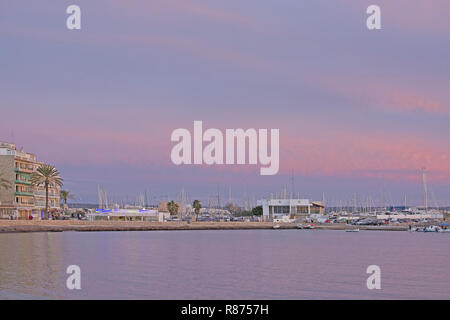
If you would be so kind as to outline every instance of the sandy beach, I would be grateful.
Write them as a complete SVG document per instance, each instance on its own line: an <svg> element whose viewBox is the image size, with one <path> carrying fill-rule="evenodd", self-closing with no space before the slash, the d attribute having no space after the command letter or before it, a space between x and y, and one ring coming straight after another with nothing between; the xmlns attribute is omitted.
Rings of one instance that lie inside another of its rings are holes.
<svg viewBox="0 0 450 320"><path fill-rule="evenodd" d="M182 222L147 222L135 221L131 222L117 221L89 221L67 220L42 221L10 220L0 220L0 233L23 232L52 232L75 231L147 231L170 230L224 230L261 229L272 229L274 224L271 222L194 222L190 223ZM400 225L378 226L357 226L361 230L401 231L408 231L408 225ZM354 226L348 226L344 224L319 224L314 226L316 230L324 229L331 230L342 230L350 228L357 228ZM279 223L281 229L296 229L296 224L290 223Z"/></svg>

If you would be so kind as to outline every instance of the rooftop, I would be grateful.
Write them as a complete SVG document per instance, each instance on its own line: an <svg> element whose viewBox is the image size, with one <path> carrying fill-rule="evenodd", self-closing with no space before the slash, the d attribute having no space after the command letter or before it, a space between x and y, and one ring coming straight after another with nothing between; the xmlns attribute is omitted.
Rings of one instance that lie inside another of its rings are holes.
<svg viewBox="0 0 450 320"><path fill-rule="evenodd" d="M25 152L22 147L20 150L17 150L16 145L12 143L6 142L1 142L0 140L0 156L3 155L12 155L22 160L27 161L31 161L35 162L37 157L33 154Z"/></svg>

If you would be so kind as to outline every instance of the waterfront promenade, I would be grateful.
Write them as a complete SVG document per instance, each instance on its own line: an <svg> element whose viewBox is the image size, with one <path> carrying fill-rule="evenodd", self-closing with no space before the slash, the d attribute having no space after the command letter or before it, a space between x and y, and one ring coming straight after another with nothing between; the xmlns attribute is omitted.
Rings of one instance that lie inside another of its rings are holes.
<svg viewBox="0 0 450 320"><path fill-rule="evenodd" d="M222 230L263 229L273 229L274 223L270 222L194 222L190 223L182 222L152 222L130 221L90 221L68 220L48 220L42 221L34 220L30 221L24 220L0 220L0 233L21 232L52 232L75 231L147 231L170 230ZM408 231L408 224L395 224L397 225L379 226L357 226L361 230L403 231ZM341 230L352 228L356 226L348 226L344 224L316 224L314 229ZM278 223L281 229L296 229L296 223ZM313 230L304 230L307 231L315 231Z"/></svg>

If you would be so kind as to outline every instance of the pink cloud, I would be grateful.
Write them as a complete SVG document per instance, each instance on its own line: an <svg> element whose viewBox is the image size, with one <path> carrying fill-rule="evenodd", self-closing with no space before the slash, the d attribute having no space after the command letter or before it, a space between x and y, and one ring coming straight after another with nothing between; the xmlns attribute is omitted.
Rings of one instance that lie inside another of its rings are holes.
<svg viewBox="0 0 450 320"><path fill-rule="evenodd" d="M392 104L392 105L400 109L409 111L416 110L420 110L428 112L437 113L449 113L449 110L445 109L441 103L429 97L417 95L415 92L395 92L390 96L388 98Z"/></svg>
<svg viewBox="0 0 450 320"><path fill-rule="evenodd" d="M219 4L209 1L207 5L195 1L171 0L153 1L149 2L143 2L139 0L129 0L125 2L117 1L109 2L108 6L116 10L109 13L117 15L118 13L122 19L127 10L132 9L134 18L136 15L136 11L151 15L157 14L159 16L170 17L179 20L179 13L183 18L192 16L212 22L223 23L244 27L257 32L270 33L272 30L266 27L267 23L261 24L247 15L243 15L232 9L217 8L214 4Z"/></svg>
<svg viewBox="0 0 450 320"><path fill-rule="evenodd" d="M417 179L419 170L424 166L430 171L435 173L433 179L437 181L448 181L450 177L450 146L447 140L435 141L431 142L417 137L395 134L368 132L352 132L340 127L336 129L323 129L319 134L303 134L302 137L288 136L284 138L281 159L281 171L287 174L292 168L304 174L315 174L327 176L344 176L353 175L371 177L380 177L404 180Z"/></svg>
<svg viewBox="0 0 450 320"><path fill-rule="evenodd" d="M429 141L421 138L403 134L390 134L383 132L360 132L338 127L319 128L306 121L298 124L302 129L300 134L297 129L286 128L280 132L280 174L290 174L291 170L306 175L333 176L353 176L373 178L377 177L402 181L413 181L418 179L420 169L425 166L432 174L429 179L436 181L450 181L450 142L445 139ZM33 130L32 132L23 131L29 137L27 142L37 150L41 159L50 159L56 163L74 164L79 165L126 164L134 166L148 166L166 168L179 171L188 170L188 166L174 166L170 160L170 151L174 144L170 140L171 128L158 126L136 132L132 132L119 128L97 128L93 127L80 129L75 127L56 127L50 131ZM259 175L259 166L235 166L194 166L201 170L213 170L224 175L228 172Z"/></svg>
<svg viewBox="0 0 450 320"><path fill-rule="evenodd" d="M81 127L72 127L68 125L64 126L54 125L51 131L33 128L32 132L25 128L21 133L27 137L27 144L33 146L33 149L27 148L28 152L33 152L38 149L37 155L41 160L76 165L90 165L113 164L123 163L131 165L148 165L164 163L165 158L169 160L169 150L167 145L168 139L166 135L160 137L158 132L161 132L161 128L154 127L146 132L131 132L119 127L117 128L113 125L109 128Z"/></svg>
<svg viewBox="0 0 450 320"><path fill-rule="evenodd" d="M341 75L339 78L331 76L325 78L315 77L315 84L323 89L359 103L361 107L386 110L386 111L405 112L419 111L446 115L450 115L450 93L447 87L446 81L442 81L431 88L424 88L424 84L417 84L410 81L400 78L377 77L376 81L357 75L351 77L347 75Z"/></svg>
<svg viewBox="0 0 450 320"><path fill-rule="evenodd" d="M285 75L283 70L287 70L288 68L275 61L268 61L257 56L246 54L237 50L233 50L226 47L216 47L202 41L191 39L185 39L175 36L164 36L148 34L144 35L134 34L116 34L91 32L84 34L80 37L66 37L64 30L55 31L53 30L18 28L12 29L0 29L0 34L9 35L13 35L30 38L37 38L54 42L59 42L64 41L72 44L78 42L98 46L122 47L125 45L130 45L134 48L139 47L149 48L156 47L168 48L172 50L209 60L215 62L225 62L240 68L244 67L249 69L258 70L271 73Z"/></svg>

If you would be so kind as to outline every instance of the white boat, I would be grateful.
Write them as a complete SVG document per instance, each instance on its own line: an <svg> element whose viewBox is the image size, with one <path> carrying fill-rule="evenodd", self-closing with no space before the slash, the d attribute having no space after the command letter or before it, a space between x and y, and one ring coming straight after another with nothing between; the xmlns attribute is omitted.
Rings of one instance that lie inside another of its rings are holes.
<svg viewBox="0 0 450 320"><path fill-rule="evenodd" d="M411 231L420 232L426 232L425 229L426 231L426 227L415 227L417 228L412 228Z"/></svg>
<svg viewBox="0 0 450 320"><path fill-rule="evenodd" d="M346 232L358 232L361 230L358 228L354 228L356 229L345 229Z"/></svg>
<svg viewBox="0 0 450 320"><path fill-rule="evenodd" d="M281 225L277 224L273 226L273 229L278 229L281 227L279 226Z"/></svg>
<svg viewBox="0 0 450 320"><path fill-rule="evenodd" d="M429 226L425 228L424 231L425 232L437 232L441 229L439 227L435 226Z"/></svg>
<svg viewBox="0 0 450 320"><path fill-rule="evenodd" d="M443 233L450 233L450 229L439 229L438 232Z"/></svg>
<svg viewBox="0 0 450 320"><path fill-rule="evenodd" d="M297 224L296 227L298 229L303 229L304 228L302 224Z"/></svg>
<svg viewBox="0 0 450 320"><path fill-rule="evenodd" d="M315 226L311 224L309 224L305 226L304 229L315 229Z"/></svg>

